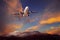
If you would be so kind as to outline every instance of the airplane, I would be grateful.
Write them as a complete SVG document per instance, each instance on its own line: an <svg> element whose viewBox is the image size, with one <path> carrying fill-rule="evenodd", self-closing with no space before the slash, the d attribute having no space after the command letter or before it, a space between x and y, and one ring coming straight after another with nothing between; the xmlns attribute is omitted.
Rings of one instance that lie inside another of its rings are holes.
<svg viewBox="0 0 60 40"><path fill-rule="evenodd" d="M29 7L27 5L24 10L23 16L29 16L29 14L36 13L38 12L34 11L29 11Z"/></svg>
<svg viewBox="0 0 60 40"><path fill-rule="evenodd" d="M18 12L13 15L18 16L20 17L18 18L22 17L26 17L30 15L32 13L38 13L34 11L29 11L29 7L27 6L26 6L23 12Z"/></svg>

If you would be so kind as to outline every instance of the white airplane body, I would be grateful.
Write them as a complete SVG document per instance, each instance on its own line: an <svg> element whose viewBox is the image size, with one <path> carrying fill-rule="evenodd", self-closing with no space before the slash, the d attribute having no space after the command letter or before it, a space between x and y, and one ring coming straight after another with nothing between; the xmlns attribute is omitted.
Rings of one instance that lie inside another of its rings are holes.
<svg viewBox="0 0 60 40"><path fill-rule="evenodd" d="M23 16L28 16L29 14L29 9L27 5L25 9L24 8L24 12Z"/></svg>

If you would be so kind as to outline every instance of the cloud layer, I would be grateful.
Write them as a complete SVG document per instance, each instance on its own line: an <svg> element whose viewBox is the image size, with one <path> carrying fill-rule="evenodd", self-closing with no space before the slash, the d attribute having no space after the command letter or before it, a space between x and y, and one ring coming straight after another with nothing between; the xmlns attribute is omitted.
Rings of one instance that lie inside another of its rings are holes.
<svg viewBox="0 0 60 40"><path fill-rule="evenodd" d="M0 33L4 34L2 33L8 33L12 31L16 28L17 28L17 26L21 27L19 25L13 24L12 24L15 20L16 22L16 18L11 15L17 12L22 12L22 6L20 2L20 0L0 0Z"/></svg>
<svg viewBox="0 0 60 40"><path fill-rule="evenodd" d="M60 35L60 27L52 27L48 30L46 30L46 33L51 34L56 34Z"/></svg>
<svg viewBox="0 0 60 40"><path fill-rule="evenodd" d="M60 22L60 7L59 3L60 5L60 0L52 0L52 2L47 6L46 7L44 10L42 17L41 21L40 19L40 24L49 24L56 23Z"/></svg>
<svg viewBox="0 0 60 40"><path fill-rule="evenodd" d="M59 16L57 17L52 17L45 20L40 21L40 24L51 24L60 22L60 17Z"/></svg>
<svg viewBox="0 0 60 40"><path fill-rule="evenodd" d="M23 24L16 24L12 23L14 24L7 24L3 32L0 33L0 35L7 34L11 32L13 32L17 30L18 29L22 28L23 26Z"/></svg>
<svg viewBox="0 0 60 40"><path fill-rule="evenodd" d="M37 30L39 28L36 24L36 26L29 27L29 28L25 30L26 32L33 31Z"/></svg>

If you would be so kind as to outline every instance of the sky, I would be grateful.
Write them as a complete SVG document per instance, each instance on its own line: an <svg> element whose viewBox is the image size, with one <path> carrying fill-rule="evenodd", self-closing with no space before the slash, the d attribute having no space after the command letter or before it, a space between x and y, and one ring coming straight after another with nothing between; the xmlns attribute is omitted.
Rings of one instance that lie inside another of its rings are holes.
<svg viewBox="0 0 60 40"><path fill-rule="evenodd" d="M55 26L59 26L60 24L58 20L60 20L60 17L59 18L57 16L60 15L59 11L60 11L60 3L59 3L60 2L59 0L21 0L22 1L22 5L24 9L24 7L29 6L29 7L31 11L37 11L38 13L32 14L30 15L31 18L33 18L33 17L37 17L37 18L35 19L36 21L30 24L26 24L26 27L28 25L28 26L35 25L39 24L39 26L43 26L42 29L40 28L39 31L43 31L50 28L50 27L54 26L55 27ZM42 24L40 24L38 23L40 20L43 20L41 21ZM46 18L46 23L42 23L43 22L45 21ZM53 23L47 23L47 22L53 22ZM46 24L46 25L44 25L44 26L42 24ZM57 18L53 17L56 16ZM37 17L37 16L40 16L40 17ZM50 18L52 16L52 18ZM48 19L49 17L50 19ZM45 17L42 17L45 16ZM52 12L50 13L50 12ZM56 14L54 15L54 14ZM57 20L56 20L57 19ZM49 20L50 20L50 21ZM53 21L54 21L54 22Z"/></svg>
<svg viewBox="0 0 60 40"><path fill-rule="evenodd" d="M60 0L0 0L0 33L7 33L15 31L18 31L22 32L27 31L25 32L30 31L39 31L45 33L50 33L50 34L54 33L59 34L60 32L60 31L57 31L60 30ZM27 5L29 7L29 11L35 11L38 13L32 13L27 17L21 17L21 15L19 16L12 15L17 12L17 11L22 12ZM58 30L56 30L57 28ZM7 32L7 30L8 30L8 31ZM51 30L52 30L52 31L51 32Z"/></svg>

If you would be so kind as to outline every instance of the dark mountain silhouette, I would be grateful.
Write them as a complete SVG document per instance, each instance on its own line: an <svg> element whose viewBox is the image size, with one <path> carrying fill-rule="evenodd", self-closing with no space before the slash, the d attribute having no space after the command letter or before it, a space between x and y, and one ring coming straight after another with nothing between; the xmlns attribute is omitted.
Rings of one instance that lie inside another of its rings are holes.
<svg viewBox="0 0 60 40"><path fill-rule="evenodd" d="M4 36L0 36L0 40L60 40L60 35L55 34L51 35L53 34L41 33L37 31L32 31L34 32L21 32L23 33L17 32L8 34Z"/></svg>

